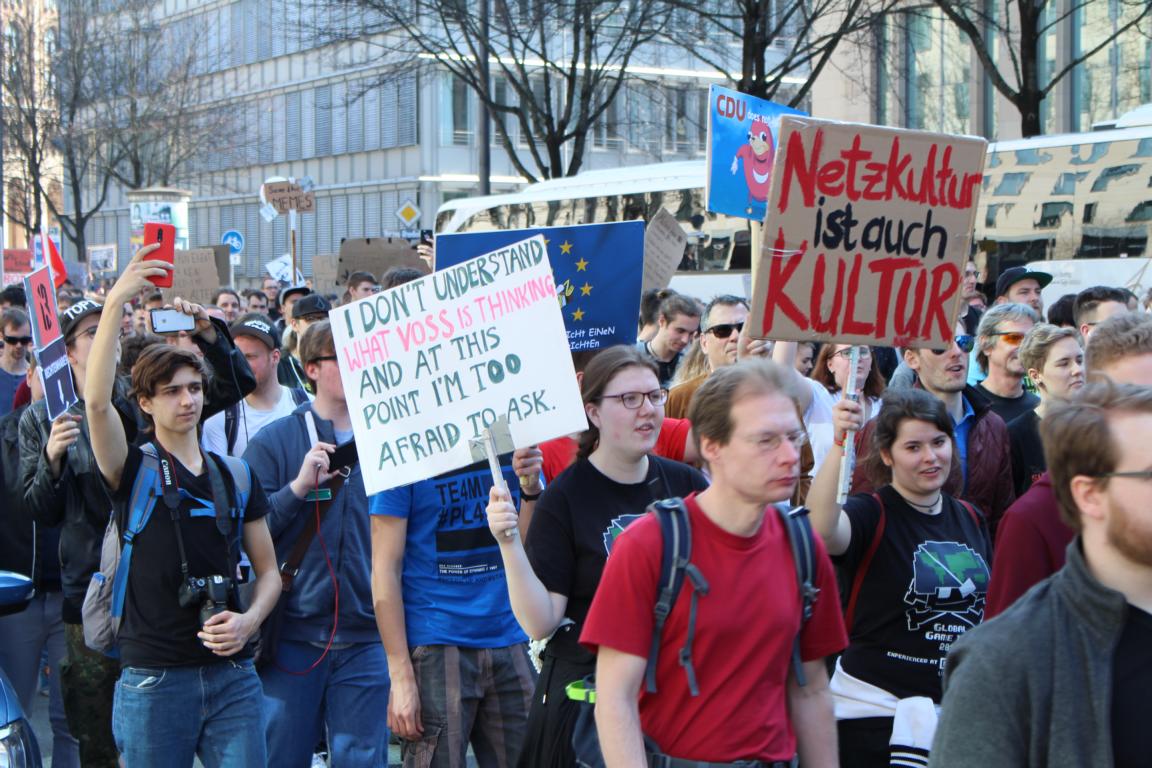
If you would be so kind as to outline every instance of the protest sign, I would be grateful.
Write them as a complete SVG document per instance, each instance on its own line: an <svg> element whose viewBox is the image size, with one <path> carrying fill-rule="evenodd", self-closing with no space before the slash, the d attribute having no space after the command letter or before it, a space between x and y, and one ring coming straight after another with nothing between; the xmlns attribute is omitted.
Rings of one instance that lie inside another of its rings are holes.
<svg viewBox="0 0 1152 768"><path fill-rule="evenodd" d="M165 304L169 304L177 297L200 304L210 304L217 290L222 284L217 268L215 253L212 248L200 248L191 250L176 250L174 258L173 283L171 288L162 289Z"/></svg>
<svg viewBox="0 0 1152 768"><path fill-rule="evenodd" d="M24 287L31 317L31 325L35 348L39 349L47 346L62 335L58 319L58 309L53 278L49 267L44 266L24 278Z"/></svg>
<svg viewBox="0 0 1152 768"><path fill-rule="evenodd" d="M788 116L781 119L781 132L749 320L754 337L777 339L838 341L842 343L924 347L943 346L950 342L962 299L960 291L964 262L971 251L972 231L982 179L986 142L982 139Z"/></svg>
<svg viewBox="0 0 1152 768"><path fill-rule="evenodd" d="M655 216L648 222L645 233L642 293L652 289L661 289L667 287L684 256L687 240L687 235L674 216L662 207Z"/></svg>
<svg viewBox="0 0 1152 768"><path fill-rule="evenodd" d="M338 258L336 254L317 254L312 261L312 270L313 290L319 293L331 293L340 294L343 289L340 284Z"/></svg>
<svg viewBox="0 0 1152 768"><path fill-rule="evenodd" d="M565 336L543 237L537 236L333 310L330 314L336 351L368 494L372 494L466 466L476 461L468 443L490 425L506 422L514 445L521 447L588 428Z"/></svg>
<svg viewBox="0 0 1152 768"><path fill-rule="evenodd" d="M292 210L302 213L315 213L315 193L311 191L305 191L301 185L292 181L266 181L262 189L267 205L273 206L278 214L284 214Z"/></svg>
<svg viewBox="0 0 1152 768"><path fill-rule="evenodd" d="M363 271L372 274L378 279L390 268L399 266L414 268L425 274L429 271L427 264L420 258L411 242L402 238L345 238L340 245L337 282L343 284L352 272Z"/></svg>
<svg viewBox="0 0 1152 768"><path fill-rule="evenodd" d="M88 255L88 260L90 268L94 273L113 272L118 271L117 256L117 245L113 243L89 246L87 247Z"/></svg>
<svg viewBox="0 0 1152 768"><path fill-rule="evenodd" d="M644 257L644 223L640 221L614 223L438 235L435 244L436 268L440 270L538 234L544 236L571 350L592 350L614 345L635 343Z"/></svg>
<svg viewBox="0 0 1152 768"><path fill-rule="evenodd" d="M66 340L58 337L55 341L36 351L38 366L37 374L41 377L49 420L54 420L65 412L78 401L71 370L67 357Z"/></svg>
<svg viewBox="0 0 1152 768"><path fill-rule="evenodd" d="M265 268L269 275L283 284L291 284L300 285L304 283L304 278L301 272L297 269L295 281L291 280L292 270L292 259L291 254L285 254L266 263Z"/></svg>
<svg viewBox="0 0 1152 768"><path fill-rule="evenodd" d="M765 214L781 116L786 114L805 115L800 111L716 85L710 85L709 97L706 191L707 210L761 222Z"/></svg>

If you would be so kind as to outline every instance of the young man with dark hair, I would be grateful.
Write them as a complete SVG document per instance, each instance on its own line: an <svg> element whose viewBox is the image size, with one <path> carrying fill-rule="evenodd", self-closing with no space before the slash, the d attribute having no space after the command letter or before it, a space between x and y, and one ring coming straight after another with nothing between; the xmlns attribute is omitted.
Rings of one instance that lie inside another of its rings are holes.
<svg viewBox="0 0 1152 768"><path fill-rule="evenodd" d="M1089 384L1074 400L1054 404L1040 424L1048 467L1062 519L1078 533L1067 549L1067 561L1058 573L1032 590L996 619L971 630L952 646L945 668L945 691L932 754L933 766L1118 766L1147 766L1152 743L1146 717L1152 698L1152 520L1147 508L1148 487L1152 477L1152 391L1147 387L1106 383Z"/></svg>
<svg viewBox="0 0 1152 768"><path fill-rule="evenodd" d="M372 273L361 271L350 273L346 283L346 289L348 296L348 301L355 301L376 294L380 289L380 285Z"/></svg>
<svg viewBox="0 0 1152 768"><path fill-rule="evenodd" d="M1044 272L1030 271L1024 267L1013 267L1003 271L997 279L995 304L1012 303L1019 303L1028 305L1038 314L1042 314L1043 310L1042 289L1052 282L1052 275Z"/></svg>
<svg viewBox="0 0 1152 768"><path fill-rule="evenodd" d="M31 328L27 314L19 308L4 309L0 317L0 325L3 331L3 349L0 353L0 416L7 415L13 408L13 399L17 388L26 379L28 367L28 359L32 346Z"/></svg>
<svg viewBox="0 0 1152 768"><path fill-rule="evenodd" d="M1064 294L1047 309L1047 323L1060 327L1064 327L1077 328L1074 317L1074 306L1077 294Z"/></svg>
<svg viewBox="0 0 1152 768"><path fill-rule="evenodd" d="M1076 296L1073 307L1073 321L1086 343L1093 333L1096 326L1110 317L1130 311L1128 305L1128 294L1123 289L1105 286L1095 286L1083 290Z"/></svg>
<svg viewBox="0 0 1152 768"><path fill-rule="evenodd" d="M262 314L268 314L269 302L267 296L261 291L254 289L249 289L244 292L246 304L246 312L254 312Z"/></svg>
<svg viewBox="0 0 1152 768"><path fill-rule="evenodd" d="M132 372L132 392L152 438L140 448L130 444L113 401L120 317L115 313L154 276L164 276L171 265L146 258L155 245L139 250L110 291L91 346L85 380L85 406L95 463L111 497L122 533L140 504L153 505L145 523L132 539L133 555L119 564L128 570L122 623L116 640L122 669L113 707L113 731L125 765L192 766L197 755L207 765L239 768L266 763L261 727L261 687L253 666L251 640L280 595L280 584L265 516L269 503L257 484L242 492L237 472L252 473L242 462L236 468L199 447L198 428L204 406L205 369L196 355L159 344L144 351ZM252 606L241 608L236 587L241 548L256 574ZM175 299L175 309L201 317L203 308ZM157 462L158 471L146 472L149 460ZM156 483L145 495L140 483Z"/></svg>
<svg viewBox="0 0 1152 768"><path fill-rule="evenodd" d="M23 286L18 284L13 284L4 287L0 292L0 309L18 308L26 310L27 306L26 295Z"/></svg>
<svg viewBox="0 0 1152 768"><path fill-rule="evenodd" d="M235 321L239 316L243 306L240 295L233 289L229 287L221 287L214 295L211 303L221 309L224 314L223 320L229 324Z"/></svg>
<svg viewBox="0 0 1152 768"><path fill-rule="evenodd" d="M298 344L303 370L316 389L315 401L299 405L291 415L265 427L249 442L245 456L272 503L268 518L279 563L286 563L306 527L319 518L319 525L286 592L281 637L269 651L275 662L261 668L269 766L308 768L315 745L326 732L331 764L341 768L373 768L388 764L388 731L384 719L389 700L388 666L374 616L370 578L371 543L367 500L360 463L344 468L330 465L329 456L337 445L353 440L352 425L338 365L330 321L324 319L308 326ZM324 491L331 500L325 509L318 508Z"/></svg>
<svg viewBox="0 0 1152 768"><path fill-rule="evenodd" d="M638 341L636 346L656 363L661 386L666 388L670 386L685 350L696 336L699 330L701 310L694 299L678 294L672 294L661 302L659 313L657 334L649 341Z"/></svg>
<svg viewBox="0 0 1152 768"><path fill-rule="evenodd" d="M712 473L712 486L685 499L692 533L691 562L709 586L697 602L687 581L670 613L660 641L654 694L643 685L652 639L663 547L661 525L652 514L633 522L615 541L581 635L581 643L598 653L596 721L607 766L791 765L796 755L806 768L837 766L837 736L824 658L848 645L832 565L818 537L814 542L814 583L819 592L812 617L805 623L789 534L772 505L789 500L799 476L799 448L805 438L786 372L769 361L747 360L714 372L698 389L689 412L700 451ZM699 694L694 694L680 651L689 643ZM806 685L799 685L792 662L797 635ZM769 596L763 585L779 585Z"/></svg>

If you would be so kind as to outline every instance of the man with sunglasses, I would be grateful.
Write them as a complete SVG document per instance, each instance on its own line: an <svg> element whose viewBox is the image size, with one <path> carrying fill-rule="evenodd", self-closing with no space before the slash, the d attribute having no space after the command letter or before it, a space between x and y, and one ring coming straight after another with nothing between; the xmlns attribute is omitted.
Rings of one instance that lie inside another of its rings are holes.
<svg viewBox="0 0 1152 768"><path fill-rule="evenodd" d="M1041 318L1030 306L1017 303L1004 303L993 306L982 317L977 334L977 361L987 377L976 385L976 389L988 400L993 411L1007 423L1035 408L1040 401L1038 396L1025 390L1024 383L1026 372L1018 357L1019 347L1025 335Z"/></svg>
<svg viewBox="0 0 1152 768"><path fill-rule="evenodd" d="M23 310L16 308L4 309L0 319L3 329L3 351L0 355L0 418L12 411L15 392L20 383L25 380L28 368L27 360L32 341L29 319Z"/></svg>
<svg viewBox="0 0 1152 768"><path fill-rule="evenodd" d="M1054 404L1041 422L1041 433L1060 516L1077 533L1066 549L1067 561L1059 572L1029 592L995 620L972 629L953 645L945 666L944 697L932 752L932 765L951 766L1147 766L1152 747L1152 735L1147 726L1147 710L1152 701L1152 671L1148 651L1152 644L1152 519L1146 502L1152 485L1152 443L1146 437L1152 429L1152 392L1147 387L1101 383L1087 386L1074 400Z"/></svg>
<svg viewBox="0 0 1152 768"><path fill-rule="evenodd" d="M686 416L691 397L710 374L723 367L736 363L740 335L749 311L748 305L744 299L730 295L720 295L711 301L704 312L703 323L699 340L709 372L677 384L671 388L665 410L666 418L682 418Z"/></svg>

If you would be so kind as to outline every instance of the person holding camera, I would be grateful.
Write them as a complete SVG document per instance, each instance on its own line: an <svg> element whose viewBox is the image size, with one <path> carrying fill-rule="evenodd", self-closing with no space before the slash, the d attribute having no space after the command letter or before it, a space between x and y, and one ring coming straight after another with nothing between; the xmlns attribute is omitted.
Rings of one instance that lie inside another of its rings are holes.
<svg viewBox="0 0 1152 768"><path fill-rule="evenodd" d="M205 403L206 370L196 354L159 344L143 352L132 370L132 394L152 439L138 447L129 443L122 418L113 403L121 307L170 265L146 258L155 247L144 247L137 253L110 292L91 343L85 381L85 408L93 455L123 532L141 504L152 506L143 526L133 537L133 557L121 561L118 568L128 568L123 615L117 638L121 669L113 706L113 734L126 768L155 765L192 766L197 755L206 766L247 767L267 763L262 735L261 686L253 665L251 640L278 598L279 584L272 544L265 519L269 503L259 486L250 483L251 470L201 451L197 429ZM235 586L242 547L256 574L251 607L242 610ZM201 306L175 299L175 309L196 317L198 326L209 322Z"/></svg>
<svg viewBox="0 0 1152 768"><path fill-rule="evenodd" d="M262 637L260 659L269 764L280 768L309 768L315 746L326 736L331 768L372 768L388 764L388 729L384 721L390 690L387 660L376 628L370 579L371 548L368 502L359 463L345 446L353 439L352 424L339 371L330 321L322 319L307 326L297 346L304 373L315 389L315 401L302 404L289 416L268 425L250 439L244 456L270 498L269 526L275 541L278 563L284 564L284 592L279 608L279 637Z"/></svg>

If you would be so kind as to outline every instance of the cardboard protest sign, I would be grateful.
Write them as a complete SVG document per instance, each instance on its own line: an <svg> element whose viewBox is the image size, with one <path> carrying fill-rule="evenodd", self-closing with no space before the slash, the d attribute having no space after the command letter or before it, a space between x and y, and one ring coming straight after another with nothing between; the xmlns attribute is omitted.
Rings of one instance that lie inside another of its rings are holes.
<svg viewBox="0 0 1152 768"><path fill-rule="evenodd" d="M66 343L63 338L58 338L47 346L36 351L38 366L37 373L40 377L44 390L45 401L49 419L54 420L65 412L78 400L67 355Z"/></svg>
<svg viewBox="0 0 1152 768"><path fill-rule="evenodd" d="M30 311L31 325L35 349L42 349L61 336L61 329L58 319L58 309L53 278L49 267L44 266L24 278L24 289Z"/></svg>
<svg viewBox="0 0 1152 768"><path fill-rule="evenodd" d="M313 257L312 268L313 289L319 293L331 293L340 294L343 290L339 278L338 256L334 254L319 254Z"/></svg>
<svg viewBox="0 0 1152 768"><path fill-rule="evenodd" d="M663 208L648 222L645 232L644 259L642 293L652 289L661 289L668 286L684 255L687 242L687 234L673 215Z"/></svg>
<svg viewBox="0 0 1152 768"><path fill-rule="evenodd" d="M170 304L176 296L200 304L207 304L211 302L214 294L223 283L218 273L215 254L212 248L199 248L191 250L176 250L174 258L173 283L172 288L162 289L165 304Z"/></svg>
<svg viewBox="0 0 1152 768"><path fill-rule="evenodd" d="M970 252L974 219L982 181L986 143L983 139L784 116L781 121L781 133L749 319L754 337L775 339L839 341L843 343L925 347L945 346L951 339L960 308L963 264Z"/></svg>
<svg viewBox="0 0 1152 768"><path fill-rule="evenodd" d="M565 337L555 286L543 239L538 236L333 310L330 314L335 346L368 494L372 494L466 466L476 461L469 445L489 425L506 422L513 445L521 447L588 428Z"/></svg>
<svg viewBox="0 0 1152 768"><path fill-rule="evenodd" d="M303 275L297 269L295 281L291 280L292 270L292 261L291 254L285 254L266 263L265 268L269 275L283 284L293 284L298 285L304 283Z"/></svg>
<svg viewBox="0 0 1152 768"><path fill-rule="evenodd" d="M302 214L315 212L315 193L311 191L305 191L300 184L289 181L268 181L263 186L263 191L267 204L275 208L278 214L284 214L292 210Z"/></svg>
<svg viewBox="0 0 1152 768"><path fill-rule="evenodd" d="M429 271L426 263L420 258L411 242L402 238L346 238L340 243L337 283L343 284L351 273L358 271L370 272L378 279L390 268L399 266L415 268L425 274Z"/></svg>
<svg viewBox="0 0 1152 768"><path fill-rule="evenodd" d="M708 210L762 222L765 214L781 116L786 114L805 115L800 111L716 85L710 85L709 98L706 188L706 206Z"/></svg>
<svg viewBox="0 0 1152 768"><path fill-rule="evenodd" d="M644 223L640 221L440 235L435 239L436 269L440 270L538 234L545 238L571 350L597 349L618 344L635 344L644 256Z"/></svg>

